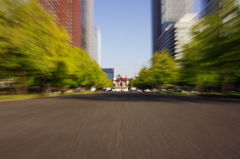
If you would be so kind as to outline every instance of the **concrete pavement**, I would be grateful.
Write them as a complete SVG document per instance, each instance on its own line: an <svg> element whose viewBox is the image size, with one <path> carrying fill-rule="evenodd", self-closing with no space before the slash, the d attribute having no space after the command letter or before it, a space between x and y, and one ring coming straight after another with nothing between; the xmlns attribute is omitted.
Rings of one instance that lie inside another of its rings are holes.
<svg viewBox="0 0 240 159"><path fill-rule="evenodd" d="M219 100L190 96L165 95L138 93L104 93L102 94L74 95L60 97L7 102L0 103L0 158L7 159L161 159L174 159L193 158L200 159L204 158L219 159L240 159L240 101Z"/></svg>

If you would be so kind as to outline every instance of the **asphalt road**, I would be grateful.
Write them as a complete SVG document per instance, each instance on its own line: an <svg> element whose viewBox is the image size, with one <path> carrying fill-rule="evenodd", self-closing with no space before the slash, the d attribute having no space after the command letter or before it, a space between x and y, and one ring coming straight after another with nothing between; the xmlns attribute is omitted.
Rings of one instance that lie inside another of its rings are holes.
<svg viewBox="0 0 240 159"><path fill-rule="evenodd" d="M22 101L0 102L0 158L3 159L184 159L240 159L240 101L235 101L219 100L197 97L188 96L164 95L144 93L104 93L102 94L75 95L60 97L36 99Z"/></svg>

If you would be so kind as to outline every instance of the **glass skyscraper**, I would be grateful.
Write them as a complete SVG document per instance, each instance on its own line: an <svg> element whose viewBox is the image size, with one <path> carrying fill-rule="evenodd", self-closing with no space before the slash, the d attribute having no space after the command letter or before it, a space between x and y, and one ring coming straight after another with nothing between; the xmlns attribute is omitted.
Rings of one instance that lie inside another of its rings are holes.
<svg viewBox="0 0 240 159"><path fill-rule="evenodd" d="M158 38L161 34L161 0L152 0L152 36L153 40L152 38L153 48L153 54L156 50L157 52L157 44L158 46L157 42Z"/></svg>
<svg viewBox="0 0 240 159"><path fill-rule="evenodd" d="M94 57L95 61L99 64L100 67L101 65L101 32L99 27L95 27L94 38Z"/></svg>
<svg viewBox="0 0 240 159"><path fill-rule="evenodd" d="M165 42L169 40L167 39L161 38L161 40L167 40L165 41L159 41L159 37L163 34L169 34L164 32L180 19L182 17L187 13L193 13L194 11L194 5L193 7L194 0L152 0L152 15L153 37L153 42L152 40L153 46L153 53L158 50L159 50L159 44L163 43L167 43ZM165 37L170 37L166 35L165 35ZM169 32L170 31L167 31L171 34L173 34Z"/></svg>
<svg viewBox="0 0 240 159"><path fill-rule="evenodd" d="M193 13L194 10L193 5L193 1L195 0L161 0L161 19L162 28L161 26L162 32L163 32L168 25L171 24L175 23L177 21L187 13Z"/></svg>
<svg viewBox="0 0 240 159"><path fill-rule="evenodd" d="M82 11L83 17L82 15L83 21L83 47L86 52L87 52L93 59L95 55L94 54L94 0L81 0L82 4Z"/></svg>

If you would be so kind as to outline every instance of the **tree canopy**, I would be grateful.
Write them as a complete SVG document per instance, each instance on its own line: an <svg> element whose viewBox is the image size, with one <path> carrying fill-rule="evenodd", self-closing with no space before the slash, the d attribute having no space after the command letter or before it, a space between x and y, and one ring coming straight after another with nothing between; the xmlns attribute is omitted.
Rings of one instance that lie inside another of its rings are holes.
<svg viewBox="0 0 240 159"><path fill-rule="evenodd" d="M151 66L148 68L145 67L140 70L139 74L134 82L134 85L137 87L142 88L161 87L170 87L174 85L178 81L179 73L179 68L177 67L177 63L174 59L174 58L170 56L168 52L162 51L160 52L156 52L152 58L151 61Z"/></svg>
<svg viewBox="0 0 240 159"><path fill-rule="evenodd" d="M37 86L42 86L47 83L57 88L69 88L78 86L95 87L101 87L111 85L111 83L107 78L106 74L102 71L98 64L85 52L81 49L70 46L71 40L65 28L57 24L56 19L51 15L46 12L37 0L29 0L27 3L23 0L12 1L6 0L2 0L0 3L0 68L1 74L0 78L8 77L10 76L15 79L15 82L21 83L24 92L26 92L28 86L34 85Z"/></svg>
<svg viewBox="0 0 240 159"><path fill-rule="evenodd" d="M217 9L213 13L206 16L197 23L192 29L193 40L185 46L184 53L184 58L181 60L183 68L183 73L185 78L189 83L193 83L199 86L213 86L222 85L222 91L226 91L227 89L226 85L231 85L236 82L239 78L238 72L240 67L240 44L240 11L237 5L235 0L221 0Z"/></svg>

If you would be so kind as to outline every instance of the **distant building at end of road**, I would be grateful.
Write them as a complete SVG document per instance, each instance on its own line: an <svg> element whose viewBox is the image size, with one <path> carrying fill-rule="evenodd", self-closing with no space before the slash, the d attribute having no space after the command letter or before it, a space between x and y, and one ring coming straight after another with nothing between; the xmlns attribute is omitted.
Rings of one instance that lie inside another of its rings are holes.
<svg viewBox="0 0 240 159"><path fill-rule="evenodd" d="M102 70L106 73L108 78L111 80L113 80L114 76L114 68L102 68Z"/></svg>
<svg viewBox="0 0 240 159"><path fill-rule="evenodd" d="M116 76L118 77L114 77L113 83L115 87L128 87L129 81L130 80L126 77L122 77L121 75Z"/></svg>

